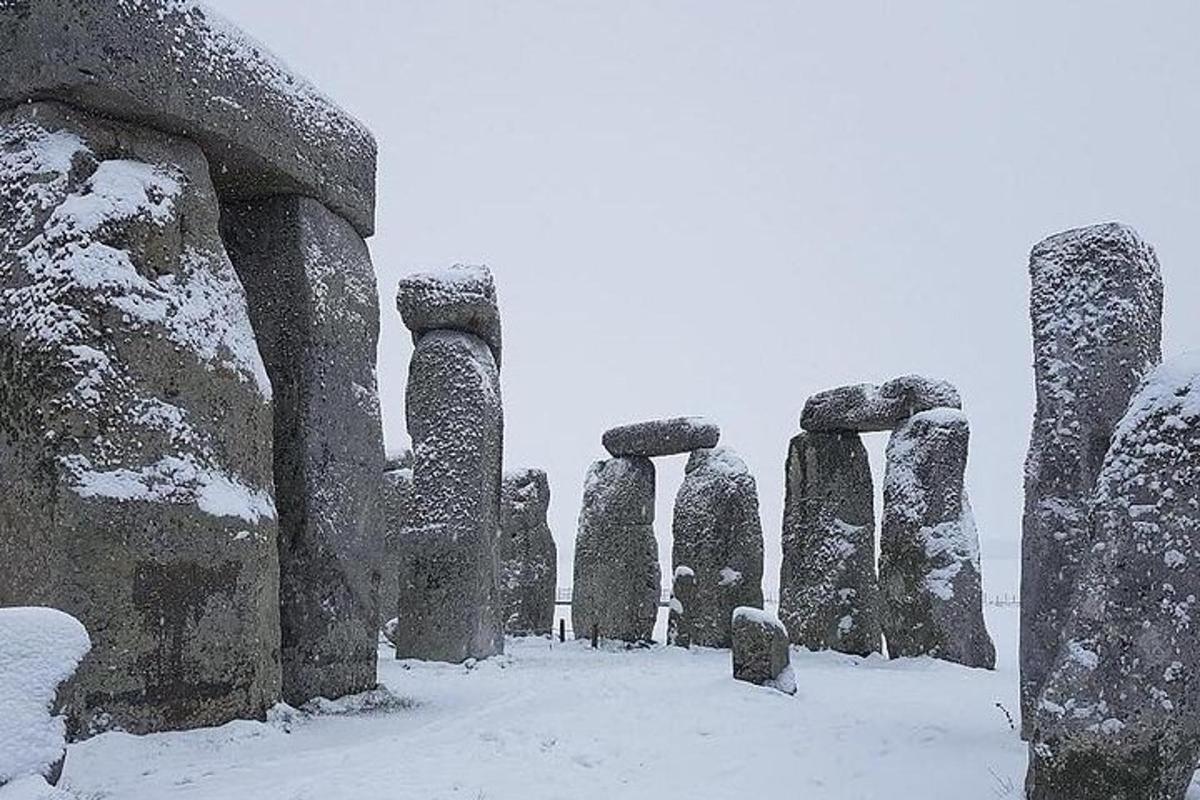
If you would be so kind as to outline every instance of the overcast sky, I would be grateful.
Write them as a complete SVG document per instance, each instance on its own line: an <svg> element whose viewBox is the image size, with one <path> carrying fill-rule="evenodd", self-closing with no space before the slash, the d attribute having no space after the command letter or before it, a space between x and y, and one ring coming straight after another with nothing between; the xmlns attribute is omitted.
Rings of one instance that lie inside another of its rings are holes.
<svg viewBox="0 0 1200 800"><path fill-rule="evenodd" d="M568 584L584 471L603 454L599 436L607 426L661 415L702 414L714 418L757 476L767 545L767 585L777 586L784 456L806 396L825 388L919 372L957 383L973 428L968 480L983 542L985 583L992 594L1016 590L1023 466L1033 403L1026 258L1034 241L1064 228L1114 219L1134 225L1159 250L1166 286L1166 353L1200 346L1200 47L1200 5L1193 2L930 2L884 3L579 1L209 0L371 127L380 145L377 234L371 242L383 310L379 376L389 446L405 443L404 388L411 344L394 308L395 283L406 271L458 262L488 264L497 278L505 336L503 380L508 465L545 467L552 483L551 525L559 546L560 584ZM671 509L683 466L678 458L659 461L657 528L667 573ZM885 435L869 437L879 485Z"/></svg>

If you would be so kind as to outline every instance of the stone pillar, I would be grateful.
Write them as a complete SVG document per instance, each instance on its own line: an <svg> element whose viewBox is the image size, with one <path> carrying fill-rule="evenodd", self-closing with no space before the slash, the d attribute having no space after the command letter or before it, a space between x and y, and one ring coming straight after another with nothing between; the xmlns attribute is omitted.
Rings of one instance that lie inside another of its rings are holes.
<svg viewBox="0 0 1200 800"><path fill-rule="evenodd" d="M969 438L969 424L961 410L945 408L920 412L894 430L888 443L879 567L883 629L891 657L927 655L973 667L994 668L995 651L983 619L978 537L964 484Z"/></svg>
<svg viewBox="0 0 1200 800"><path fill-rule="evenodd" d="M794 643L814 650L828 649L862 656L881 651L878 586L875 569L875 546L874 491L868 455L859 435L853 431L805 432L792 439L786 460L779 612Z"/></svg>
<svg viewBox="0 0 1200 800"><path fill-rule="evenodd" d="M375 368L379 321L375 276L366 244L350 224L315 200L291 194L223 207L222 233L249 300L250 316L274 391L274 474L280 518L279 542L283 699L296 707L316 697L334 698L372 688L376 682L378 591L383 544L382 491L383 447Z"/></svg>
<svg viewBox="0 0 1200 800"><path fill-rule="evenodd" d="M405 450L399 457L389 460L385 466L383 503L385 523L385 535L379 596L380 615L379 622L381 629L388 631L387 623L397 618L400 569L405 531L411 526L414 518L413 458L411 450Z"/></svg>
<svg viewBox="0 0 1200 800"><path fill-rule="evenodd" d="M1037 402L1026 466L1022 550L1021 615L1021 687L1023 732L1027 735L1034 702L1059 647L1061 631L1083 558L1091 545L1088 527L1088 503L1113 430L1142 376L1160 359L1162 288L1159 265L1153 249L1130 228L1116 223L1067 231L1048 238L1034 247L1030 259L1032 325Z"/></svg>
<svg viewBox="0 0 1200 800"><path fill-rule="evenodd" d="M731 646L731 620L734 609L743 606L762 607L763 540L756 484L744 462L730 448L718 447L694 450L687 461L684 479L677 494L674 507L672 560L677 574L682 567L692 570L688 601L674 592L674 599L680 606L678 626L686 631L689 643L703 646L727 648Z"/></svg>
<svg viewBox="0 0 1200 800"><path fill-rule="evenodd" d="M100 118L55 103L31 103L0 113L0 423L4 441L0 450L0 605L48 605L75 615L91 632L93 648L62 693L73 734L82 735L112 727L135 733L218 725L237 717L261 717L280 697L277 531L272 475L271 389L250 325L245 294L218 235L218 205L203 152L188 140Z"/></svg>
<svg viewBox="0 0 1200 800"><path fill-rule="evenodd" d="M551 634L553 628L555 601L557 558L556 548L547 520L550 491L546 473L538 469L527 469L505 474L501 494L499 558L499 591L505 629L509 634L529 635Z"/></svg>
<svg viewBox="0 0 1200 800"><path fill-rule="evenodd" d="M589 638L597 630L600 637L631 642L649 642L652 638L661 590L661 576L653 527L655 512L655 467L648 457L632 456L598 461L591 466L586 477L575 552L572 609L572 627L577 638Z"/></svg>
<svg viewBox="0 0 1200 800"><path fill-rule="evenodd" d="M397 625L394 639L397 657L458 662L503 652L503 630L497 586L497 551L502 463L503 419L499 379L500 323L492 275L485 267L456 267L439 272L410 276L400 283L397 302L405 323L413 332L417 344L410 365L407 392L407 423L414 450L414 518L412 527L403 534Z"/></svg>

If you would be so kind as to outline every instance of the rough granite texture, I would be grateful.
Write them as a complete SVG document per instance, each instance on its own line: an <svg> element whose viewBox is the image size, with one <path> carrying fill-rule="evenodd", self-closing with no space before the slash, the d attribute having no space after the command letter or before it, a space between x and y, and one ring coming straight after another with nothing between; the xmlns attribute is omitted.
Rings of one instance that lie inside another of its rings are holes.
<svg viewBox="0 0 1200 800"><path fill-rule="evenodd" d="M891 658L926 655L972 667L995 668L995 649L984 624L978 536L964 483L970 431L965 414L956 409L933 409L914 416L892 433L887 449L879 565L882 625Z"/></svg>
<svg viewBox="0 0 1200 800"><path fill-rule="evenodd" d="M720 430L717 425L701 417L680 417L635 423L610 429L603 434L602 442L606 450L614 457L653 457L680 454L699 449L716 447L720 437Z"/></svg>
<svg viewBox="0 0 1200 800"><path fill-rule="evenodd" d="M680 567L691 569L692 579L688 603L676 593L674 599L681 607L677 614L676 631L683 631L689 643L703 646L727 648L731 646L731 614L739 606L762 607L763 539L756 483L744 462L728 447L693 450L685 469L685 476L676 496L674 508L672 561L677 575Z"/></svg>
<svg viewBox="0 0 1200 800"><path fill-rule="evenodd" d="M533 635L552 633L555 605L557 551L547 520L550 490L546 473L539 469L523 469L504 475L501 493L498 583L505 629L508 634Z"/></svg>
<svg viewBox="0 0 1200 800"><path fill-rule="evenodd" d="M415 658L458 663L471 658L482 658L503 652L503 623L497 585L497 551L502 463L503 425L499 375L491 350L480 337L458 331L438 330L421 335L410 363L406 402L408 429L414 448L413 486L414 502L412 527L400 534L398 618L394 636L397 658Z"/></svg>
<svg viewBox="0 0 1200 800"><path fill-rule="evenodd" d="M785 499L783 519L779 615L788 628L792 643L814 650L828 649L862 656L882 651L878 586L875 567L874 489L868 455L857 432L803 432L791 440L785 467Z"/></svg>
<svg viewBox="0 0 1200 800"><path fill-rule="evenodd" d="M1095 487L1092 525L1093 541L1080 571L1080 583L1063 629L1062 641L1033 710L1027 791L1030 800L1183 800L1200 754L1200 634L1195 623L1200 588L1200 361L1200 351L1170 360L1149 375L1117 426Z"/></svg>
<svg viewBox="0 0 1200 800"><path fill-rule="evenodd" d="M590 638L594 629L604 638L635 642L651 642L657 614L661 576L653 524L655 513L655 467L647 457L630 457L598 461L591 466L586 477L575 551L572 606L572 627L577 638Z"/></svg>
<svg viewBox="0 0 1200 800"><path fill-rule="evenodd" d="M778 689L791 695L796 689L790 666L789 637L785 626L775 617L758 608L748 607L739 607L731 614L733 675L735 679Z"/></svg>
<svg viewBox="0 0 1200 800"><path fill-rule="evenodd" d="M1083 558L1090 547L1088 509L1094 485L1113 432L1142 376L1160 360L1163 287L1156 253L1130 228L1114 223L1058 233L1035 246L1030 257L1031 309L1037 401L1025 471L1025 506L1023 522L1021 604L1021 687L1023 730L1027 737L1033 704L1059 647L1061 631Z"/></svg>
<svg viewBox="0 0 1200 800"><path fill-rule="evenodd" d="M412 525L414 517L414 495L411 451L405 451L405 455L395 460L389 459L384 472L383 502L385 535L379 594L379 628L386 630L387 623L397 617L402 544L406 529Z"/></svg>
<svg viewBox="0 0 1200 800"><path fill-rule="evenodd" d="M947 382L909 374L892 380L880 386L865 384L841 387L821 392L809 398L801 414L801 426L804 430L816 432L847 431L869 432L891 430L913 414L933 408L943 407L960 408L961 404L957 390Z"/></svg>
<svg viewBox="0 0 1200 800"><path fill-rule="evenodd" d="M336 698L375 687L380 573L385 533L381 504L384 453L375 371L379 310L374 271L366 245L351 225L314 200L286 194L265 200L223 206L222 230L229 253L248 295L251 322L274 390L274 473L278 509L283 700L297 707L316 697Z"/></svg>
<svg viewBox="0 0 1200 800"><path fill-rule="evenodd" d="M258 44L215 13L190 0L10 0L0 15L0 108L29 100L56 99L104 115L188 138L198 144L208 159L221 200L259 198L281 193L313 196L350 221L363 236L370 236L374 226L376 145L368 130Z"/></svg>
<svg viewBox="0 0 1200 800"><path fill-rule="evenodd" d="M47 605L79 618L91 633L93 648L62 693L72 734L79 736L114 727L135 733L218 725L238 717L262 717L280 693L277 532L272 475L271 388L251 330L244 293L218 234L218 206L203 153L191 142L95 117L54 103L35 103L0 113L0 379L0 605Z"/></svg>
<svg viewBox="0 0 1200 800"><path fill-rule="evenodd" d="M406 326L412 331L414 344L426 333L436 330L455 330L472 334L484 340L491 349L497 368L501 365L502 338L500 318L493 276L485 266L455 265L441 270L413 274L400 279L397 295L397 307Z"/></svg>

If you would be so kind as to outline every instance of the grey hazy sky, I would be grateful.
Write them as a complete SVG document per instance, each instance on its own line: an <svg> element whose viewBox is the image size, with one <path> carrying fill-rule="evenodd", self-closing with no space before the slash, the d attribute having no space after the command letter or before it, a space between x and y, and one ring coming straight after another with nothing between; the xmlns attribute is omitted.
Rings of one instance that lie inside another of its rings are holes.
<svg viewBox="0 0 1200 800"><path fill-rule="evenodd" d="M380 145L378 235L371 241L383 308L379 382L389 445L404 442L404 383L411 345L394 309L395 282L408 270L457 262L487 263L498 280L505 334L506 460L548 469L552 485L551 524L559 545L560 583L568 583L584 470L601 455L600 432L612 423L690 412L712 416L758 477L766 537L768 586L777 584L784 455L806 396L829 386L922 371L957 383L974 428L968 480L980 528L989 592L1010 592L1016 585L1023 461L1033 404L1026 265L1031 244L1057 229L1116 219L1134 225L1158 249L1167 286L1165 352L1200 346L1200 91L1200 3L926 1L882 3L580 1L209 0L371 127ZM669 566L670 507L683 470L680 458L659 462L659 539ZM881 480L882 434L869 442Z"/></svg>

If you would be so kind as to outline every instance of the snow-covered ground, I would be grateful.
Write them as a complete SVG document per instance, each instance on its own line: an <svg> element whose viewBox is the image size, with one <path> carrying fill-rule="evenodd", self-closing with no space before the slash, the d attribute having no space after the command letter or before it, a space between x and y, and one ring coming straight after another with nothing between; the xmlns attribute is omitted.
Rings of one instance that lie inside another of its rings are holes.
<svg viewBox="0 0 1200 800"><path fill-rule="evenodd" d="M63 784L74 796L87 799L328 800L613 800L762 797L826 800L953 800L1021 797L1025 752L1000 705L1017 713L1017 607L988 607L988 619L1001 659L994 673L922 659L890 661L792 651L800 691L794 697L732 680L728 651L657 647L646 650L590 649L586 643L509 639L507 656L469 667L393 661L385 648L380 653L380 681L413 704L380 711L277 719L268 723L237 722L215 729L140 737L111 733L71 747Z"/></svg>

